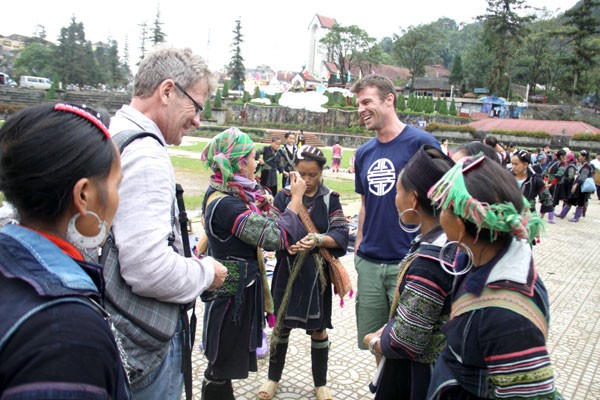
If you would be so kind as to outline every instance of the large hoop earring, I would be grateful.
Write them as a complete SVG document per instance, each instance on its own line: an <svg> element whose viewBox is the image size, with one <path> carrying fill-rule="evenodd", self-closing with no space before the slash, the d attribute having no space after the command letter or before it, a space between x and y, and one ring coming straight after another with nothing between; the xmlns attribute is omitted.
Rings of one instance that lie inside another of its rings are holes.
<svg viewBox="0 0 600 400"><path fill-rule="evenodd" d="M473 254L471 249L465 244L461 242L457 241L447 241L441 248L439 254L439 262L442 269L449 274L454 276L458 276L463 275L467 273L472 269L473 265ZM459 248L463 250L467 256L468 260L468 264L461 270L457 270L457 261ZM445 262L446 257L445 256L445 252L448 247L456 244L457 248L449 262Z"/></svg>
<svg viewBox="0 0 600 400"><path fill-rule="evenodd" d="M414 233L420 231L422 223L422 218L420 214L417 210L413 208L410 208L403 211L399 214L398 222L402 230L407 233ZM415 227L411 228L404 224L402 220L402 216L407 212L415 212L418 216L420 221L419 222Z"/></svg>
<svg viewBox="0 0 600 400"><path fill-rule="evenodd" d="M107 234L107 229L105 221L102 221L97 214L91 211L86 212L94 217L98 220L98 225L99 233L94 236L86 236L79 232L76 226L76 220L82 215L79 213L73 215L68 224L67 231L67 241L80 249L92 249L97 248L105 241Z"/></svg>

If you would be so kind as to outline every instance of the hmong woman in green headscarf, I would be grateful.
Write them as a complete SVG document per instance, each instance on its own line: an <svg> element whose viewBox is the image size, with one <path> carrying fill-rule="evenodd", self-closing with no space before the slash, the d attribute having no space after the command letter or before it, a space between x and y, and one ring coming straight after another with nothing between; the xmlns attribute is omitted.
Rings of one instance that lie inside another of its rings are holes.
<svg viewBox="0 0 600 400"><path fill-rule="evenodd" d="M202 158L214 173L203 202L205 232L208 239L208 254L223 263L229 270L225 284L215 292L202 295L206 305L204 317L203 341L208 362L202 389L203 399L234 399L231 379L245 379L250 371L257 371L256 347L260 347L265 310L272 318L273 306L267 285L261 249L273 251L285 249L303 237L304 228L297 214L302 204L302 199L306 186L303 180L293 175L291 182L292 202L282 214L271 213L269 199L253 178L256 165L254 144L248 135L235 128L229 128L212 139L202 154Z"/></svg>
<svg viewBox="0 0 600 400"><path fill-rule="evenodd" d="M451 295L452 302L450 319L442 328L448 342L434 368L427 399L483 399L512 398L561 399L554 385L554 375L546 343L548 333L549 305L547 293L534 265L530 241L538 236L542 223L535 211L531 212L527 200L523 197L513 176L498 163L482 156L464 158L430 189L429 198L441 209L440 222L448 238L446 249L460 247L469 260L450 271L456 276Z"/></svg>

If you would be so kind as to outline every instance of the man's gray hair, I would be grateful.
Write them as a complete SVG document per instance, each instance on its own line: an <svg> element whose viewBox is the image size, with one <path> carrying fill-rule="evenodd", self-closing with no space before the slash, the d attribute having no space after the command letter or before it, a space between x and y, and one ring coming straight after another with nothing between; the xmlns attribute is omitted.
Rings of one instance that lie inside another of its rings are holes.
<svg viewBox="0 0 600 400"><path fill-rule="evenodd" d="M159 45L146 55L140 64L134 80L134 88L133 97L147 98L151 96L159 85L166 79L171 79L186 90L198 82L203 80L207 83L209 96L215 90L216 82L214 74L209 70L207 65L201 57L193 54L191 48L174 48L170 46L163 45Z"/></svg>

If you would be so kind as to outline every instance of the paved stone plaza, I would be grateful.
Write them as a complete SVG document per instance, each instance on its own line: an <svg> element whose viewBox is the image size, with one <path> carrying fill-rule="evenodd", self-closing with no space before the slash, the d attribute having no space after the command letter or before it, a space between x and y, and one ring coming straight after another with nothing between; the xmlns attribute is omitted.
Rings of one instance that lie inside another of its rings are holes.
<svg viewBox="0 0 600 400"><path fill-rule="evenodd" d="M547 225L547 231L540 244L534 247L535 258L539 272L549 291L551 303L551 319L549 345L557 379L557 385L566 399L583 400L600 399L600 262L600 243L598 232L600 225L600 205L594 193L586 217L575 223L561 220L555 225ZM333 324L335 328L329 332L331 343L328 382L335 399L369 399L373 397L366 386L375 368L374 359L368 351L359 351L356 345L354 299L347 299L344 309L334 305ZM276 399L314 399L310 359L310 337L302 331L292 331L286 365ZM258 388L267 376L268 362L266 358L259 361L259 372L250 374L248 379L234 382L236 399L255 399ZM200 391L205 362L202 354L196 347L193 360L194 372L195 398L200 398ZM352 279L356 279L352 255L347 255L343 259ZM201 322L203 306L199 303L197 311ZM197 344L201 340L198 333Z"/></svg>

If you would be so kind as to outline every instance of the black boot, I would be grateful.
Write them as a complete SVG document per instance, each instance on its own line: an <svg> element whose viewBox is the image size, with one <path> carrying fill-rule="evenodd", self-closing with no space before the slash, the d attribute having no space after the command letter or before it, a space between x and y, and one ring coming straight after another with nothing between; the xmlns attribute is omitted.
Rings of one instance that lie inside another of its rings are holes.
<svg viewBox="0 0 600 400"><path fill-rule="evenodd" d="M201 398L203 400L235 400L232 384L231 380L226 380L214 381L205 379L203 380Z"/></svg>
<svg viewBox="0 0 600 400"><path fill-rule="evenodd" d="M287 350L288 348L289 336L281 336L275 348L275 350L270 353L269 360L268 379L272 381L279 382L281 378L282 372L284 368Z"/></svg>
<svg viewBox="0 0 600 400"><path fill-rule="evenodd" d="M311 339L311 358L313 379L315 388L326 386L327 382L328 357L329 349L329 342L328 337L324 339L320 340Z"/></svg>

